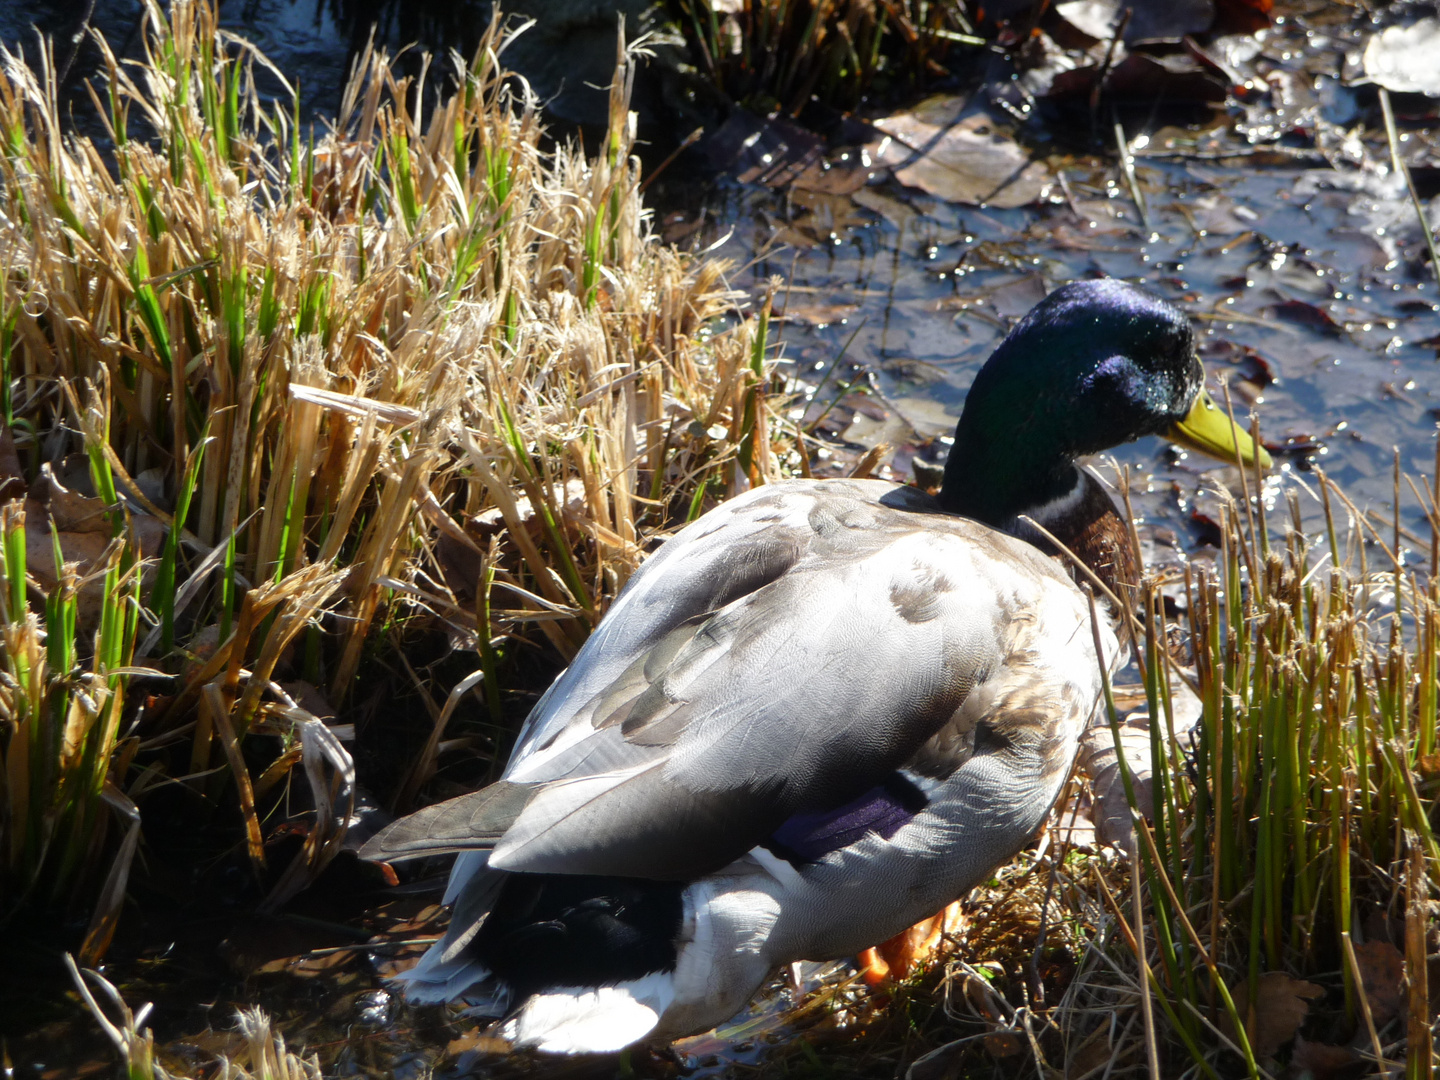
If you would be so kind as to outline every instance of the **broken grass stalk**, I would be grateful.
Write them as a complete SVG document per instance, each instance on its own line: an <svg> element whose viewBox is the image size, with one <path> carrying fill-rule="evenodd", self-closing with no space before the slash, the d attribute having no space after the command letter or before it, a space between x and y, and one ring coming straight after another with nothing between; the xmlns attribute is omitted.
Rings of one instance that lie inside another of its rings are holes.
<svg viewBox="0 0 1440 1080"><path fill-rule="evenodd" d="M1432 272L1438 287L1440 287L1440 254L1437 250L1435 231L1431 226L1426 215L1424 204L1419 195L1409 168L1401 157L1398 132L1389 93L1383 86L1378 91L1393 168L1404 180L1409 197L1417 215L1421 232L1429 252Z"/></svg>

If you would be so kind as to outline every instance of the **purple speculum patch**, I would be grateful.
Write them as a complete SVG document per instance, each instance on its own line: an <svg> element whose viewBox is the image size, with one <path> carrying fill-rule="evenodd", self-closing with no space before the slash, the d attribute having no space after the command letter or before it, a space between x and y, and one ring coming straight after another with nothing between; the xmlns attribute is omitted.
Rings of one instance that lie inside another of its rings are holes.
<svg viewBox="0 0 1440 1080"><path fill-rule="evenodd" d="M855 843L872 831L887 840L917 813L912 800L883 786L877 786L842 806L826 812L795 814L772 834L772 841L785 854L809 862L817 861L827 854Z"/></svg>

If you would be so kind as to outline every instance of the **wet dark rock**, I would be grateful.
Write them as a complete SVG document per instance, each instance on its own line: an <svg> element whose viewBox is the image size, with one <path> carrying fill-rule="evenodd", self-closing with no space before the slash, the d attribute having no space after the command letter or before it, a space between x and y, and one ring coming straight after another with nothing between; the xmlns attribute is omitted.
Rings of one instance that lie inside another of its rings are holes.
<svg viewBox="0 0 1440 1080"><path fill-rule="evenodd" d="M1323 119L1327 122L1339 126L1352 125L1359 117L1361 111L1355 91L1336 78L1322 77L1317 80L1317 95Z"/></svg>
<svg viewBox="0 0 1440 1080"><path fill-rule="evenodd" d="M360 993L354 1001L356 1023L366 1027L381 1027L389 1021L396 1004L394 997L387 990L377 989Z"/></svg>

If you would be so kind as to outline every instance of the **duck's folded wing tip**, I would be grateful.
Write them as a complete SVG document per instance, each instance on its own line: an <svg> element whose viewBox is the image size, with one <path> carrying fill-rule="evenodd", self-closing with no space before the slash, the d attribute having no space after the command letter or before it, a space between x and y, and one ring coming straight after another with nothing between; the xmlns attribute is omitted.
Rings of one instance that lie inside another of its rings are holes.
<svg viewBox="0 0 1440 1080"><path fill-rule="evenodd" d="M357 853L361 858L374 861L397 861L492 848L514 821L534 793L534 786L500 781L486 788L423 809L391 823L366 842Z"/></svg>

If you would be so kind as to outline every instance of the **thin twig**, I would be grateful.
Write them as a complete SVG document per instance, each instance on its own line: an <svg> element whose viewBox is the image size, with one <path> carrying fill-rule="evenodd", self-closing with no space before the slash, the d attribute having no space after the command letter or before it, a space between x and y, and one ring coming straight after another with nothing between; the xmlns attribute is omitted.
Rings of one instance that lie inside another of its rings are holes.
<svg viewBox="0 0 1440 1080"><path fill-rule="evenodd" d="M1393 168L1404 179L1410 199L1419 220L1422 233L1429 251L1432 271L1438 287L1440 287L1440 254L1437 249L1434 233L1430 226L1421 200L1408 167L1400 156L1399 141L1394 115L1388 91L1382 87L1378 89Z"/></svg>
<svg viewBox="0 0 1440 1080"><path fill-rule="evenodd" d="M1150 227L1147 205L1134 168L1134 160L1131 155L1122 124L1117 120L1114 126L1114 133L1122 171L1134 204L1147 231Z"/></svg>

